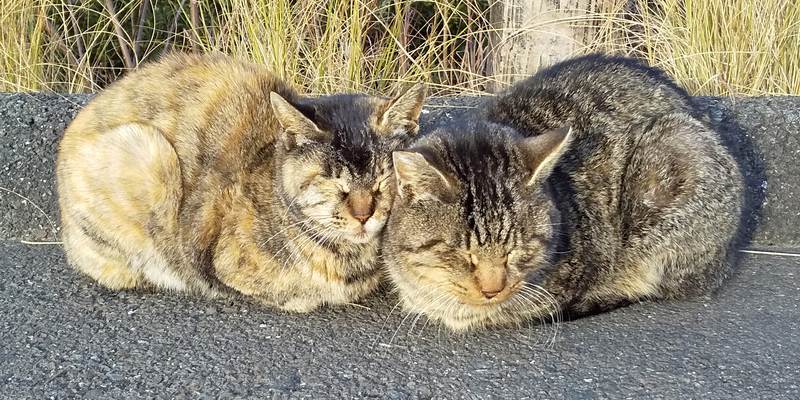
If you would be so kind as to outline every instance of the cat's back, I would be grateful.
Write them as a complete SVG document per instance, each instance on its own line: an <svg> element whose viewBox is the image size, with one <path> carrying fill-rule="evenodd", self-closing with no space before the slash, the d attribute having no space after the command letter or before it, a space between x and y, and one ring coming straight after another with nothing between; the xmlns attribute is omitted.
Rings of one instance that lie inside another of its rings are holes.
<svg viewBox="0 0 800 400"><path fill-rule="evenodd" d="M646 98L651 94L661 92L667 95L683 98L688 96L685 90L676 84L660 69L652 67L635 58L594 53L566 60L542 70L528 79L522 86L535 87L541 87L543 91L550 90L571 90L561 96L592 94L593 91L619 95Z"/></svg>
<svg viewBox="0 0 800 400"><path fill-rule="evenodd" d="M297 96L292 88L269 70L256 64L224 55L202 55L175 53L166 56L156 62L149 63L120 79L98 94L83 108L67 129L62 147L67 147L75 139L88 139L119 126L132 123L150 125L159 130L172 142L178 140L177 135L194 132L213 125L234 124L236 119L265 119L271 115L268 99L270 90L276 92L288 99L293 99ZM272 121L263 121L266 125Z"/></svg>
<svg viewBox="0 0 800 400"><path fill-rule="evenodd" d="M268 96L273 91L292 101L296 95L290 87L262 66L221 55L194 55L174 54L148 64L122 78L94 97L68 126L60 143L56 170L64 247L71 264L108 287L118 289L135 287L146 281L165 288L205 292L212 291L205 280L184 262L180 232L189 225L179 223L181 207L196 209L214 206L223 186L240 177L243 166L263 148L271 148L280 126L272 112ZM214 233L213 223L197 235ZM202 214L213 222L213 212Z"/></svg>
<svg viewBox="0 0 800 400"><path fill-rule="evenodd" d="M62 176L70 163L85 163L84 148L93 147L97 156L115 157L115 149L124 147L122 143L105 143L115 139L108 134L122 127L133 127L137 130L153 130L169 144L159 151L175 152L180 161L182 180L190 189L200 180L204 171L215 171L230 177L239 171L264 148L269 148L277 137L280 125L273 114L269 100L269 92L275 92L288 101L294 101L299 97L290 86L263 66L221 54L201 55L175 53L164 57L159 61L147 64L117 81L93 98L78 114L65 131L59 147L57 173Z"/></svg>
<svg viewBox="0 0 800 400"><path fill-rule="evenodd" d="M478 114L488 119L511 124L529 135L570 123L596 126L609 123L617 125L635 123L642 120L677 112L685 113L699 119L703 119L690 95L659 69L632 58L599 54L591 54L561 62L542 70L488 101L485 108Z"/></svg>

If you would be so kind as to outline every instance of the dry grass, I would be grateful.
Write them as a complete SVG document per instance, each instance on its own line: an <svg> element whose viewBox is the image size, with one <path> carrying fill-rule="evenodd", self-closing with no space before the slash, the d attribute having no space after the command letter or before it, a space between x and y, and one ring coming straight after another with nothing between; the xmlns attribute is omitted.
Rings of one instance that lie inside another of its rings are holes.
<svg viewBox="0 0 800 400"><path fill-rule="evenodd" d="M451 3L445 0L423 3L407 0L230 0L217 2L136 0L127 2L111 1L0 0L0 36L0 91L19 91L93 92L145 60L155 58L167 50L223 52L265 64L285 79L314 93L342 91L389 92L395 90L398 82L425 80L444 92L476 93L487 78L481 75L488 25L488 7L478 7L476 2Z"/></svg>
<svg viewBox="0 0 800 400"><path fill-rule="evenodd" d="M592 50L619 51L641 57L664 69L691 92L697 94L734 96L755 95L800 94L800 4L795 0L729 0L723 1L687 0L653 0L650 11L628 19L620 18L622 4L618 4L603 22L595 41L588 47ZM639 1L640 6L647 1Z"/></svg>
<svg viewBox="0 0 800 400"><path fill-rule="evenodd" d="M0 43L0 91L15 91L42 90L41 83L43 79L41 62L45 43L42 36L42 26L36 15L32 5L25 2L10 0L0 0Z"/></svg>
<svg viewBox="0 0 800 400"><path fill-rule="evenodd" d="M490 26L488 13L492 0L439 0L428 2L405 0L239 0L210 1L186 0L159 1L153 0L114 1L110 0L0 0L0 91L93 92L140 63L170 50L220 52L251 59L266 65L292 83L313 93L352 91L387 93L394 91L401 82L423 80L431 82L434 94L478 94L494 78L485 74ZM621 52L642 57L663 68L694 94L751 95L800 93L800 7L795 0L729 0L722 2L691 0L650 0L650 10L626 16L622 9L627 0L605 0L606 9L570 23L592 27L597 34L584 50Z"/></svg>
<svg viewBox="0 0 800 400"><path fill-rule="evenodd" d="M483 43L485 34L470 27L454 33L444 28L455 12L458 19L479 19L483 25L489 25L486 11L471 9L460 11L443 2L432 2L437 11L428 21L432 33L419 31L408 16L414 13L411 1L345 0L314 1L266 0L233 0L228 8L221 10L215 41L204 42L204 50L225 52L243 57L250 57L278 72L283 78L317 93L350 90L373 92L384 92L392 90L397 82L427 80L440 87L458 91L475 91L483 78L472 72L479 60L455 61L463 58L459 51L469 43Z"/></svg>

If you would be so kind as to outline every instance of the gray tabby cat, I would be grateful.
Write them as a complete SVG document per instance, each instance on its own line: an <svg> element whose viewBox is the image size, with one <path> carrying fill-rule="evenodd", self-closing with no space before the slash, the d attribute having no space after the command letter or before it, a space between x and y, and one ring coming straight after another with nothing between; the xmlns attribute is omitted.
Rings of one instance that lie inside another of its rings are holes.
<svg viewBox="0 0 800 400"><path fill-rule="evenodd" d="M456 330L522 323L535 318L556 319L562 311L572 318L607 310L644 299L676 299L707 295L720 286L735 256L733 245L743 202L743 182L738 166L687 94L660 71L626 58L590 55L557 64L516 85L484 105L473 119L439 126L405 151L394 152L397 194L384 235L384 257L406 311L424 314Z"/></svg>

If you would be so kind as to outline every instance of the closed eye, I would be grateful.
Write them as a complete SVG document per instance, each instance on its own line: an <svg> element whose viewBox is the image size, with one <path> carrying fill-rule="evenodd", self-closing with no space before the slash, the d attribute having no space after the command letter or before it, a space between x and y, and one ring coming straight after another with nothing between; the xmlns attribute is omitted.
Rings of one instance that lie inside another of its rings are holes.
<svg viewBox="0 0 800 400"><path fill-rule="evenodd" d="M336 189L340 192L343 197L345 197L349 194L350 190L349 185L342 179L335 179L330 181L335 185Z"/></svg>
<svg viewBox="0 0 800 400"><path fill-rule="evenodd" d="M515 251L510 254L509 255L506 260L507 265L511 264L519 268L526 268L535 267L531 264L542 254L536 251Z"/></svg>
<svg viewBox="0 0 800 400"><path fill-rule="evenodd" d="M377 191L385 191L391 177L391 174L386 174L388 175L385 175L380 178L375 186L374 190Z"/></svg>
<svg viewBox="0 0 800 400"><path fill-rule="evenodd" d="M437 245L444 243L444 241L440 239L433 239L431 240L423 243L417 247L417 250L426 250L431 248Z"/></svg>
<svg viewBox="0 0 800 400"><path fill-rule="evenodd" d="M404 246L402 251L416 252L421 251L428 250L436 246L444 243L444 240L438 239L433 239L416 246Z"/></svg>

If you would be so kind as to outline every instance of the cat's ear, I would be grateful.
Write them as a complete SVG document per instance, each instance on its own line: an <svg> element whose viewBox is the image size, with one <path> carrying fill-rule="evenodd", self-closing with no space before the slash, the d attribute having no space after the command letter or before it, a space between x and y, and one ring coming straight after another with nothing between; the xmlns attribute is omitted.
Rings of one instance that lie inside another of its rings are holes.
<svg viewBox="0 0 800 400"><path fill-rule="evenodd" d="M396 98L390 101L385 110L379 119L379 131L384 132L389 135L403 134L411 136L415 136L419 127L419 118L422 111L424 101L426 97L426 85L420 82L412 86Z"/></svg>
<svg viewBox="0 0 800 400"><path fill-rule="evenodd" d="M526 180L525 185L530 186L541 182L548 177L563 154L567 149L573 135L571 126L567 125L560 128L555 129L533 137L522 140L522 146L524 150L525 160L530 169L531 173Z"/></svg>
<svg viewBox="0 0 800 400"><path fill-rule="evenodd" d="M395 151L393 154L393 159L396 182L398 190L397 193L401 198L408 200L417 200L432 197L445 200L448 194L452 193L455 186L454 181L443 172L434 166L420 153L405 151Z"/></svg>
<svg viewBox="0 0 800 400"><path fill-rule="evenodd" d="M274 92L270 92L270 101L272 109L284 132L281 138L288 149L306 142L313 141L321 141L326 137L325 133L318 128L317 125L291 104L278 94Z"/></svg>

